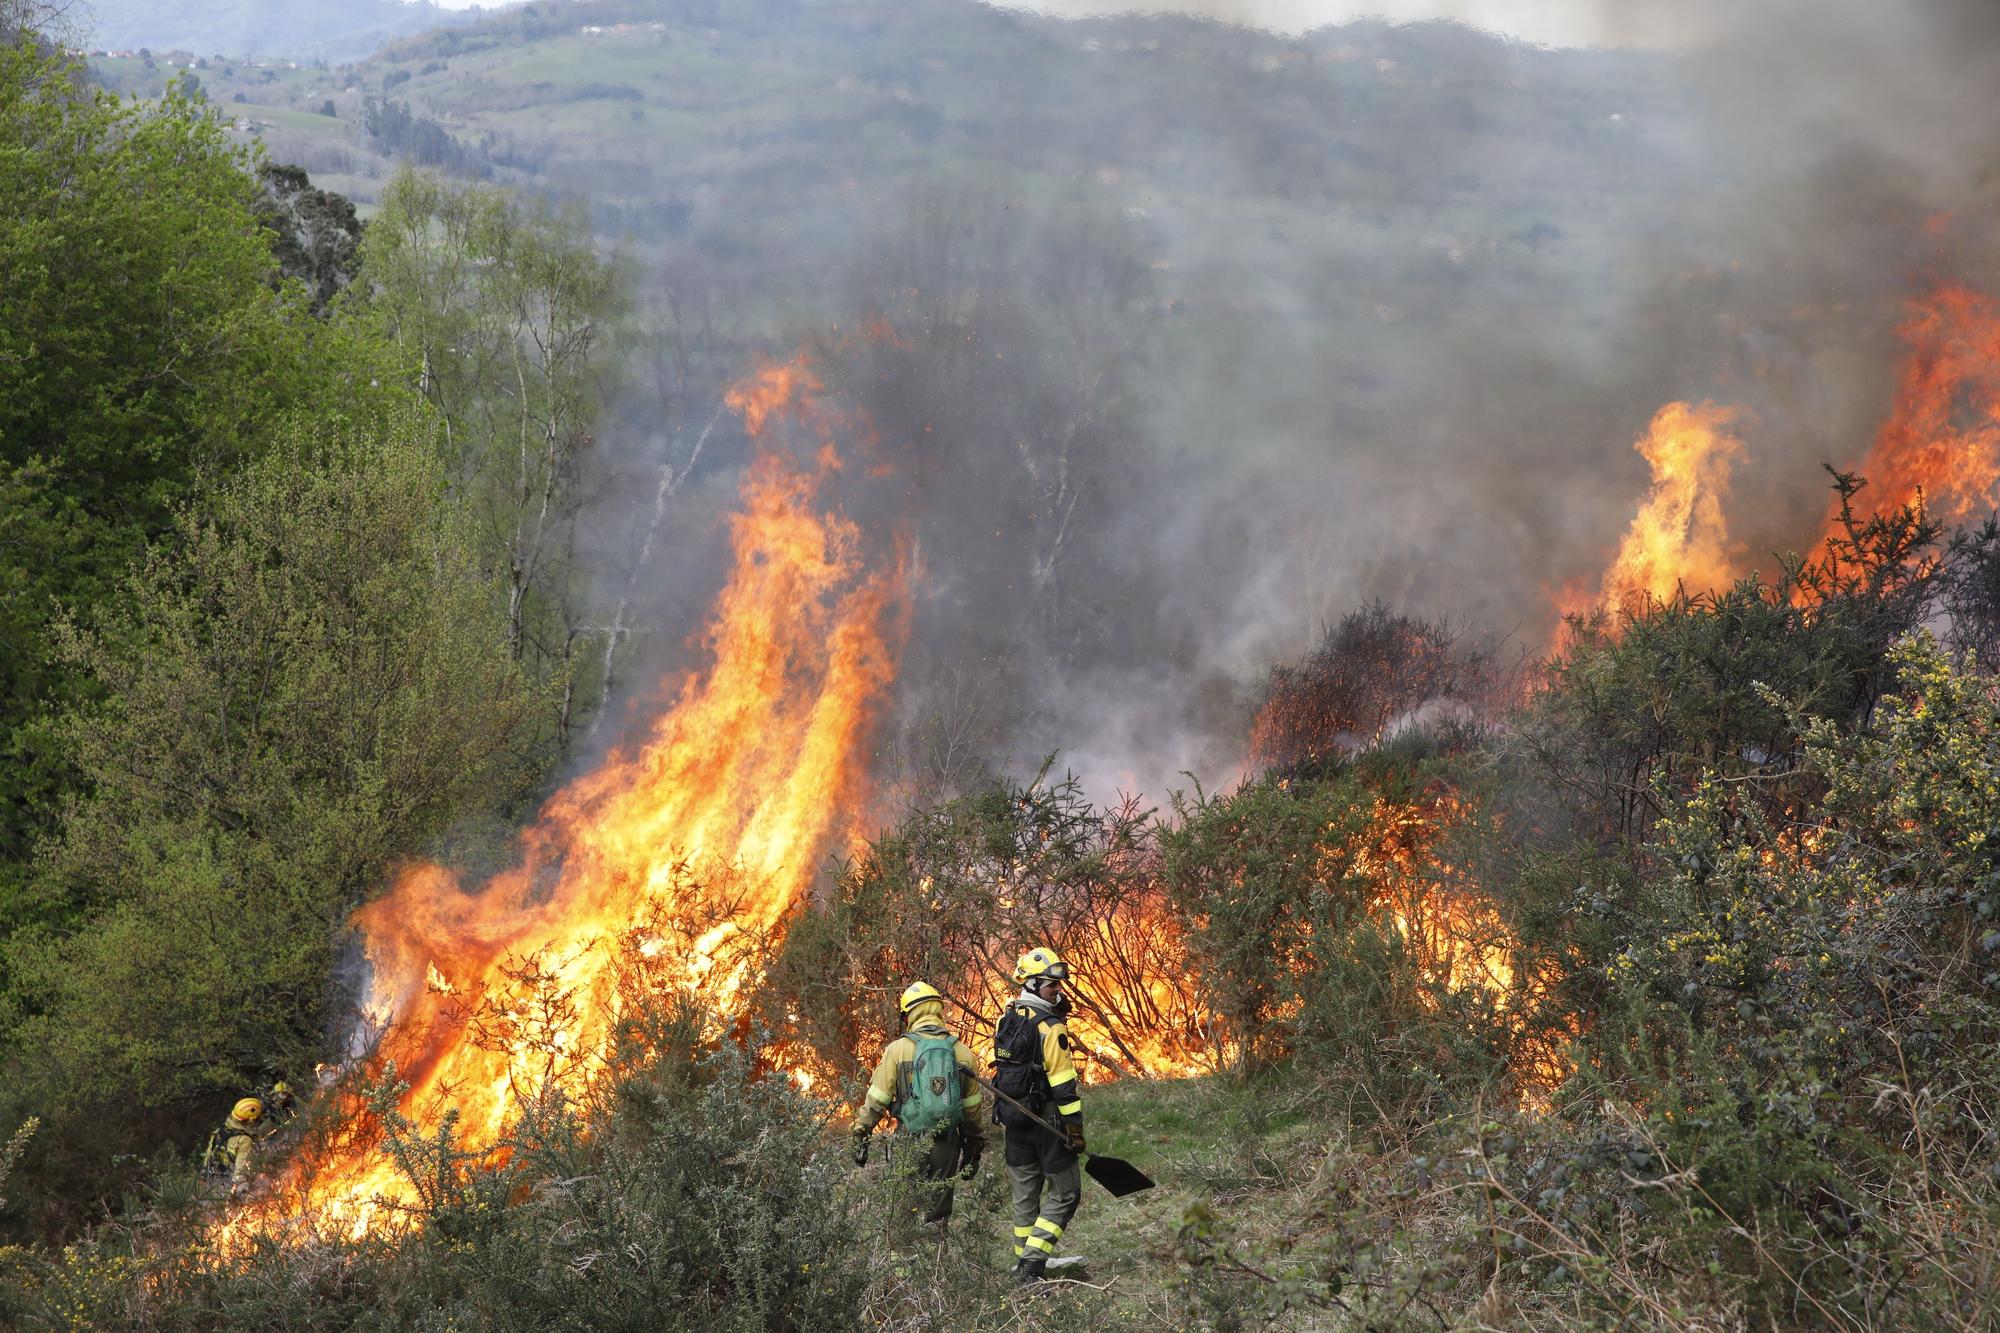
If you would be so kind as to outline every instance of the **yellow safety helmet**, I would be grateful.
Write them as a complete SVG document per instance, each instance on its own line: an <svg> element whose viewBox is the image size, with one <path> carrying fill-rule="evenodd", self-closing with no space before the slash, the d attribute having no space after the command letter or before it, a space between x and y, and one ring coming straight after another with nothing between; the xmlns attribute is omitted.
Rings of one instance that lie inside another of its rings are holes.
<svg viewBox="0 0 2000 1333"><path fill-rule="evenodd" d="M942 1000L941 992L927 982L919 981L911 984L902 992L899 1002L899 1012L905 1015L918 1004L926 1000Z"/></svg>
<svg viewBox="0 0 2000 1333"><path fill-rule="evenodd" d="M1034 980L1066 980L1070 976L1067 966L1053 949L1039 946L1021 955L1014 970L1013 978L1018 983L1024 984Z"/></svg>
<svg viewBox="0 0 2000 1333"><path fill-rule="evenodd" d="M253 1126L262 1120L265 1108L262 1101L254 1097L246 1097L239 1100L234 1106L230 1118L233 1122L246 1126Z"/></svg>
<svg viewBox="0 0 2000 1333"><path fill-rule="evenodd" d="M290 1094L292 1090L288 1082L281 1080L273 1084L271 1091L276 1095L280 1096Z"/></svg>

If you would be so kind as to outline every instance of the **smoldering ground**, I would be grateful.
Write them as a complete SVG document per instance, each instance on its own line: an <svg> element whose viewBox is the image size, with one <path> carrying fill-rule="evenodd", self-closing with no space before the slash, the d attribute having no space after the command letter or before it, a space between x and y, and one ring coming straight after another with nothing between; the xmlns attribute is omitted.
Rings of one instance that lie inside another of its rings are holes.
<svg viewBox="0 0 2000 1333"><path fill-rule="evenodd" d="M995 767L1019 774L1058 748L1098 794L1228 779L1241 761L1255 689L1274 660L1299 654L1339 615L1370 598L1458 621L1472 636L1532 651L1549 642L1555 590L1601 572L1649 481L1632 443L1668 400L1735 404L1747 450L1726 509L1746 567L1809 542L1827 501L1820 464L1858 461L1887 409L1902 353L1895 331L1906 302L1939 280L1994 283L1993 241L1978 234L1994 200L2000 104L1984 92L2000 53L2000 10L1954 0L1897 6L1769 3L1685 9L1685 47L1549 52L1444 25L1360 25L1284 38L1140 17L1042 25L1050 42L1105 52L1211 40L1241 53L1233 80L1172 66L1122 73L1115 117L1058 126L1012 148L1068 188L1038 192L965 177L918 155L862 203L836 283L846 322L766 330L770 355L805 346L831 393L872 421L893 482L849 489L843 500L872 530L906 532L916 556L913 624L884 746L884 764L946 790ZM695 601L675 570L712 570L717 538L702 509L724 503L741 440L724 444L684 493L649 586L677 589L648 607L653 645L680 654ZM1193 187L1167 165L1192 156L1214 167Z"/></svg>

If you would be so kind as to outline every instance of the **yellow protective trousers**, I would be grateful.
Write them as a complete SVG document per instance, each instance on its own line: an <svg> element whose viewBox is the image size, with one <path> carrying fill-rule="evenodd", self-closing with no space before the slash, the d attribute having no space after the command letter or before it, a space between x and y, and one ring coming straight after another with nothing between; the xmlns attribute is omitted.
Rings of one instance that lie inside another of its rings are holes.
<svg viewBox="0 0 2000 1333"><path fill-rule="evenodd" d="M1012 1197L1014 1251L1017 1257L1037 1255L1047 1259L1076 1212L1081 1193L1080 1160L1060 1138L1039 1126L1006 1128L1004 1154Z"/></svg>

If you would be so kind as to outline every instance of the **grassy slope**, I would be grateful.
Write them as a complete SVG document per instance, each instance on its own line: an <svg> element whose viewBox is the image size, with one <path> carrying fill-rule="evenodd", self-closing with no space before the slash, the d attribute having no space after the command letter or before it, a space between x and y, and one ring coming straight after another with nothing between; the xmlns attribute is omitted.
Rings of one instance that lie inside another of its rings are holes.
<svg viewBox="0 0 2000 1333"><path fill-rule="evenodd" d="M1527 1284L1493 1287L1482 1256L1457 1250L1450 1236L1474 1219L1475 1195L1411 1188L1418 1142L1375 1143L1342 1127L1339 1080L1322 1075L1316 1083L1293 1072L1246 1083L1227 1078L1126 1082L1087 1089L1086 1114L1092 1148L1133 1161L1157 1181L1155 1189L1117 1200L1086 1178L1081 1205L1058 1250L1086 1261L1044 1288L1022 1293L1005 1276L1012 1262L1007 1184L995 1144L974 1187L962 1191L951 1235L942 1248L887 1223L860 1238L871 1250L878 1291L891 1293L868 1312L879 1327L901 1331L940 1326L1011 1330L1053 1325L1090 1328L1269 1327L1362 1333L1389 1311L1404 1308L1418 1327L1538 1327L1546 1296ZM1183 1226L1211 1219L1229 1236L1229 1264L1200 1276L1178 1254ZM1367 1291L1421 1271L1426 1275L1414 1309L1393 1295L1367 1316ZM1326 1302L1327 1265L1338 1254L1346 1287L1337 1307ZM1301 1279L1289 1304L1276 1293Z"/></svg>
<svg viewBox="0 0 2000 1333"><path fill-rule="evenodd" d="M801 5L780 20L705 27L676 21L673 7L605 2L556 12L530 31L504 17L402 43L360 65L272 80L269 71L232 66L202 73L216 102L309 109L328 96L350 121L370 94L406 100L492 160L498 177L586 193L609 227L650 244L723 247L794 265L843 250L857 206L953 177L993 193L1147 214L1153 230L1212 258L1203 276L1225 286L1271 271L1273 259L1334 261L1346 281L1407 270L1415 225L1428 243L1450 237L1494 246L1532 270L1532 256L1512 238L1538 221L1587 237L1605 197L1654 187L1660 149L1616 115L1656 99L1636 58L1525 51L1439 30L1352 29L1301 45L1233 30L1156 20L1072 27L940 0L897 9ZM585 20L607 25L623 14L639 21L632 32L584 35ZM372 157L349 175L379 180L391 164ZM693 212L679 236L674 208Z"/></svg>
<svg viewBox="0 0 2000 1333"><path fill-rule="evenodd" d="M1092 1327L1157 1327L1172 1314L1175 1240L1189 1206L1202 1203L1257 1231L1274 1231L1310 1209L1313 1180L1333 1157L1323 1128L1310 1127L1299 1114L1298 1098L1271 1088L1246 1088L1221 1080L1199 1079L1182 1082L1131 1082L1090 1089L1087 1112L1093 1148L1137 1163L1159 1183L1150 1191L1118 1200L1086 1178L1080 1208L1058 1251L1085 1257L1085 1264L1064 1274L1090 1287L1057 1286L1028 1298L1012 1293L1001 1277L1013 1261L1007 1185L996 1138L976 1185L961 1192L952 1238L942 1255L896 1235L892 1227L863 1241L875 1247L885 1282L942 1282L957 1292L958 1311L983 1310L973 1326L1003 1326L1040 1306L1085 1312Z"/></svg>

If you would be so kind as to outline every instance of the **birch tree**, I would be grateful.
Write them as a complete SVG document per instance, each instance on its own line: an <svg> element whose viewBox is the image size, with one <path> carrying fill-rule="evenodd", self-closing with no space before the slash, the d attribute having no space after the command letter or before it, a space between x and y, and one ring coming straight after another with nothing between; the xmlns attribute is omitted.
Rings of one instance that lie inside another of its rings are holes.
<svg viewBox="0 0 2000 1333"><path fill-rule="evenodd" d="M504 590L506 648L537 679L557 683L551 729L558 747L568 745L582 709L602 693L584 644L598 634L577 559L577 522L592 474L595 430L615 374L615 343L627 311L621 263L598 253L581 212L526 201L494 187L449 181L435 174L406 170L392 181L367 235L363 267L369 299L392 339L405 350L418 389L442 414L454 483L479 518L488 562Z"/></svg>

